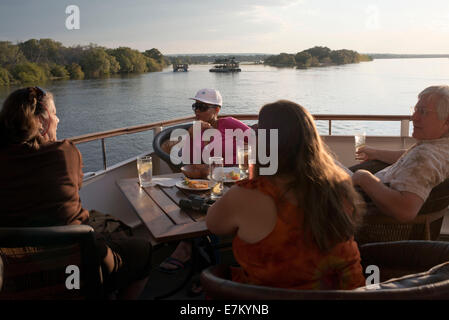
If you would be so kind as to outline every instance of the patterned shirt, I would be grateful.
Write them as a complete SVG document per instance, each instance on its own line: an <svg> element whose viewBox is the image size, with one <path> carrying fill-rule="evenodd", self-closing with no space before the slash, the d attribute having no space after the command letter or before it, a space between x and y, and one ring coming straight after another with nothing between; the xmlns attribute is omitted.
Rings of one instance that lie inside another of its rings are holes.
<svg viewBox="0 0 449 320"><path fill-rule="evenodd" d="M392 165L382 170L375 174L383 183L388 183L392 189L399 191L405 191L413 193L417 195L425 201L433 188L445 180L449 177L449 138L445 137L440 139L428 140L423 140L419 141L409 149Z"/></svg>

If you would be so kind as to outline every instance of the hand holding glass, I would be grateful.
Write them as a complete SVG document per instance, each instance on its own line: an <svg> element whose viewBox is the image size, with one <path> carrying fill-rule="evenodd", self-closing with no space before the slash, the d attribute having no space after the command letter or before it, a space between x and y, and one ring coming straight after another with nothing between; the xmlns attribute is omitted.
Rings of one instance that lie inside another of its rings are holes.
<svg viewBox="0 0 449 320"><path fill-rule="evenodd" d="M151 156L143 156L137 158L137 166L139 181L141 187L148 187L152 185L152 160Z"/></svg>

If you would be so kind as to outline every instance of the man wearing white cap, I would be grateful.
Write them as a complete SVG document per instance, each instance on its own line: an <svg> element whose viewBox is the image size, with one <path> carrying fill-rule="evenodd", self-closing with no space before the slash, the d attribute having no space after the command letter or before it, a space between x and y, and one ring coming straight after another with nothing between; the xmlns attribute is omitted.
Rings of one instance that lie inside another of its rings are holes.
<svg viewBox="0 0 449 320"><path fill-rule="evenodd" d="M230 161L226 161L225 139L226 137L225 130L233 129L232 130L240 129L244 132L250 128L247 125L232 117L226 117L218 119L218 114L222 106L222 96L218 90L205 88L200 90L196 93L195 98L189 98L196 101L192 106L193 111L195 112L196 120L201 122L201 131L211 128L217 129L220 133L222 138L222 155L225 160L225 165L236 165L236 141L233 141L232 160ZM208 142L201 141L201 151ZM188 130L192 138L193 135L193 126Z"/></svg>
<svg viewBox="0 0 449 320"><path fill-rule="evenodd" d="M218 119L218 114L222 106L222 96L218 90L205 88L198 91L194 98L189 98L196 101L192 106L192 108L195 113L197 121L201 121L201 131L212 128L216 129L221 133L222 139L222 143L223 157L225 158L225 129L240 129L244 132L250 128L245 124L238 120L232 117L226 117ZM180 243L170 257L166 258L160 265L158 270L167 273L174 273L180 270L184 269L185 265L190 262L192 246L190 242L182 241ZM225 159L225 164L229 165L236 164L236 141L233 141L233 158L232 163L227 163ZM201 151L207 143L202 141L201 142ZM191 138L193 135L193 126L189 130Z"/></svg>

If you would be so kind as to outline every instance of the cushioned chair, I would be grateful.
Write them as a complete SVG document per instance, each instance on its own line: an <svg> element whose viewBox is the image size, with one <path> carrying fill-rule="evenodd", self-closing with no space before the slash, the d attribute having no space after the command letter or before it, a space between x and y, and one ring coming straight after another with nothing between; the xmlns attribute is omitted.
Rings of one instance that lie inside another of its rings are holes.
<svg viewBox="0 0 449 320"><path fill-rule="evenodd" d="M399 242L375 243L362 245L360 249L363 270L367 270L367 266L372 265L378 266L380 271L380 281L379 285L373 285L350 290L296 290L276 288L239 283L230 280L230 269L228 265L218 265L207 268L201 274L201 282L207 297L214 299L252 300L256 299L269 300L285 299L304 300L330 300L346 299L359 300L400 299L404 300L415 299L449 299L449 243L445 242L421 241L397 241Z"/></svg>
<svg viewBox="0 0 449 320"><path fill-rule="evenodd" d="M170 160L169 148L167 148L165 144L169 141L172 131L176 129L183 129L187 130L192 124L188 122L187 124L183 124L167 128L163 130L156 135L153 140L153 148L157 156L168 164L171 169L175 172L180 172L180 168L182 164L178 165L174 165Z"/></svg>
<svg viewBox="0 0 449 320"><path fill-rule="evenodd" d="M364 224L357 234L356 239L359 244L363 243L406 240L437 240L439 236L444 216L448 212L449 198L449 178L432 190L428 198L423 205L415 219L407 223L401 223L392 218L380 213L373 203L368 201L367 212L364 218ZM374 160L365 162L350 168L353 172L360 169L364 169L374 173L388 166L388 164L380 161Z"/></svg>
<svg viewBox="0 0 449 320"><path fill-rule="evenodd" d="M89 226L83 225L72 225L68 226L41 227L37 228L0 228L0 259L3 265L3 271L0 275L2 279L0 290L0 299L89 299L104 298L103 294L102 277L100 263L95 244L94 230ZM67 278L69 284L73 284L72 278L76 273L68 269L66 274L66 268L72 264L79 268L80 282L80 289L68 289L66 285Z"/></svg>

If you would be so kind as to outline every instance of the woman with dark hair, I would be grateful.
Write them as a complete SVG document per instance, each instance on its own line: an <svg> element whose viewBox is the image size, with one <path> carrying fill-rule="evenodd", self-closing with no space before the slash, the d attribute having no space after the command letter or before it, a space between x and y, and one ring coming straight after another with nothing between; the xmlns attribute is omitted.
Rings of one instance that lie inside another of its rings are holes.
<svg viewBox="0 0 449 320"><path fill-rule="evenodd" d="M0 227L36 227L78 224L89 224L96 230L98 253L101 259L105 290L109 293L118 290L119 298L137 298L147 281L151 265L151 244L144 239L134 238L127 226L116 220L119 226L113 229L123 233L105 232L105 224L100 231L99 221L108 221L103 214L95 211L90 212L82 207L79 192L83 179L81 153L70 140L57 141L57 128L59 120L57 116L53 95L37 87L29 87L14 91L6 99L0 112L0 200Z"/></svg>
<svg viewBox="0 0 449 320"><path fill-rule="evenodd" d="M350 178L341 168L336 165L324 146L315 126L313 117L301 106L289 101L282 100L263 106L259 114L259 129L278 130L278 171L272 176L257 175L262 166L256 165L256 178L239 182L209 209L206 220L209 230L216 235L234 234L233 247L234 257L241 267L232 269L233 281L276 287L296 289L352 289L364 285L364 280L358 247L353 237L361 220L362 202L354 189ZM275 141L265 141L269 145Z"/></svg>

